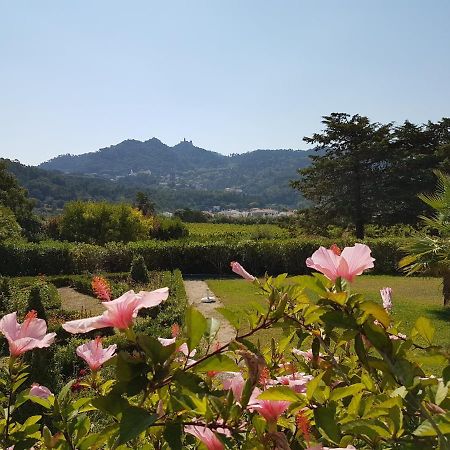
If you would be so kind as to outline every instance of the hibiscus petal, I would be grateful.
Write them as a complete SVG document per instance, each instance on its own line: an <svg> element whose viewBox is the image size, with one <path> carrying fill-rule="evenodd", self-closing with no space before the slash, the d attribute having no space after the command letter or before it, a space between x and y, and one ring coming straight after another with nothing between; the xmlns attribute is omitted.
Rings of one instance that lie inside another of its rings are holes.
<svg viewBox="0 0 450 450"><path fill-rule="evenodd" d="M341 257L347 262L349 275L351 279L358 275L362 274L364 270L374 267L373 261L376 261L371 255L371 251L369 247L364 244L357 243L352 247L346 247L342 252Z"/></svg>
<svg viewBox="0 0 450 450"><path fill-rule="evenodd" d="M108 327L112 325L103 314L99 316L92 317L90 318L82 319L66 322L62 326L66 331L73 334L80 333L85 333L93 330Z"/></svg>
<svg viewBox="0 0 450 450"><path fill-rule="evenodd" d="M167 287L159 289L150 292L142 291L138 293L139 298L137 308L139 309L144 308L148 308L156 306L167 299L169 295L169 290Z"/></svg>
<svg viewBox="0 0 450 450"><path fill-rule="evenodd" d="M337 255L332 251L321 246L318 250L315 251L311 257L306 260L307 267L312 268L324 274L328 278L333 281L338 277L337 270L341 257Z"/></svg>
<svg viewBox="0 0 450 450"><path fill-rule="evenodd" d="M6 338L9 336L10 338L15 339L20 329L20 325L17 322L17 313L13 312L4 316L0 321L0 332L4 334Z"/></svg>

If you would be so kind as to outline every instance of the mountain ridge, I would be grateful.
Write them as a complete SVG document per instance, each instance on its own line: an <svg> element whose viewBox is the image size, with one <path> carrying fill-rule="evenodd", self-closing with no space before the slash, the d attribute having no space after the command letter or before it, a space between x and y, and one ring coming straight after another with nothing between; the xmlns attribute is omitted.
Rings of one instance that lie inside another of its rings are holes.
<svg viewBox="0 0 450 450"><path fill-rule="evenodd" d="M234 153L230 155L225 155L196 146L190 141L184 140L171 147L154 137L144 141L133 139L128 139L111 146L100 148L99 150L78 155L68 154L59 155L38 165L38 167L48 170L57 170L68 173L94 173L98 175L109 175L116 176L127 175L130 170L150 170L158 176L172 172L183 172L190 169L202 169L233 166L235 161L247 159L253 155L259 155L263 152L277 152L278 157L285 153L296 154L295 158L300 160L310 155L310 151L306 150L281 149L273 150L260 149L240 154ZM169 158L164 162L159 158Z"/></svg>
<svg viewBox="0 0 450 450"><path fill-rule="evenodd" d="M182 207L197 209L227 208L244 209L251 207L296 208L302 203L301 195L289 186L289 181L297 177L297 169L309 165L313 150L296 150L290 149L268 150L261 149L239 154L224 155L195 146L192 142L184 140L172 147L155 138L143 141L129 139L93 152L76 155L67 154L58 156L33 167L9 165L42 208L60 208L65 201L73 199L88 199L118 201L122 200L131 201L136 191L145 191L154 198L160 210L172 210Z"/></svg>

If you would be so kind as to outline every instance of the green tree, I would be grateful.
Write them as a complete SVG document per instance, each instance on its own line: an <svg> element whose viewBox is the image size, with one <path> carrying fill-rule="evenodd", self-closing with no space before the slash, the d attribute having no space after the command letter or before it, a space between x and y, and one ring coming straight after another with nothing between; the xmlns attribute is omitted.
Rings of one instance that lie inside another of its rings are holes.
<svg viewBox="0 0 450 450"><path fill-rule="evenodd" d="M10 208L0 205L0 242L7 240L16 240L21 238L21 228L17 221L15 216Z"/></svg>
<svg viewBox="0 0 450 450"><path fill-rule="evenodd" d="M34 201L28 198L28 194L26 190L18 184L17 180L7 169L7 164L5 160L0 160L0 204L10 209L14 214L20 226L26 231L29 236L39 231L39 221L33 213Z"/></svg>
<svg viewBox="0 0 450 450"><path fill-rule="evenodd" d="M61 238L70 241L104 244L107 242L126 242L147 239L153 226L153 221L151 217L146 217L139 211L126 204L113 204L106 202L91 202L75 201L66 204L59 224Z"/></svg>
<svg viewBox="0 0 450 450"><path fill-rule="evenodd" d="M400 261L399 266L405 270L408 274L413 274L419 272L442 276L443 280L443 299L444 305L450 305L450 176L444 174L438 171L434 172L438 178L438 185L435 193L428 195L424 194L420 195L420 199L433 210L433 214L429 216L422 216L421 218L425 226L424 232L410 239L408 244L402 249L408 254Z"/></svg>
<svg viewBox="0 0 450 450"><path fill-rule="evenodd" d="M377 181L379 174L383 171L385 158L390 135L391 125L384 125L377 123L371 123L367 117L356 115L351 116L345 113L333 113L328 116L324 116L322 123L326 126L322 133L316 133L311 137L305 137L304 141L310 144L317 144L316 150L320 154L312 156L312 162L311 166L298 171L302 179L290 183L293 187L300 190L306 199L312 202L324 221L333 222L340 218L342 226L349 222L354 225L357 238L364 238L364 226L370 221L376 212L377 200L383 193Z"/></svg>
<svg viewBox="0 0 450 450"><path fill-rule="evenodd" d="M144 216L154 215L155 211L155 204L148 196L148 195L141 191L140 191L136 193L136 195L134 205L137 209L141 211Z"/></svg>
<svg viewBox="0 0 450 450"><path fill-rule="evenodd" d="M402 125L395 127L392 133L382 171L377 175L377 184L382 187L382 195L378 197L377 214L373 221L386 225L398 223L416 224L419 216L430 212L429 207L419 199L419 193L430 193L434 190L436 180L433 174L433 170L437 169L443 160L442 145L446 139L440 122L436 124L430 122L424 125L416 125L406 120Z"/></svg>
<svg viewBox="0 0 450 450"><path fill-rule="evenodd" d="M189 208L184 208L186 209L180 209L175 211L174 216L179 218L180 219L184 222L193 223L203 223L208 221L208 217L201 211L195 210L193 210Z"/></svg>

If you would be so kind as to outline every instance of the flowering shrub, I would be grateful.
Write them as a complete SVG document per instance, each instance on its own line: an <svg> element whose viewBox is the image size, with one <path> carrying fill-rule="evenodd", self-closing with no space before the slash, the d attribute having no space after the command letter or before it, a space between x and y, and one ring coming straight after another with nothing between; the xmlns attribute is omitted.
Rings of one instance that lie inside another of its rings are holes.
<svg viewBox="0 0 450 450"><path fill-rule="evenodd" d="M109 301L111 298L111 288L107 280L103 277L99 276L95 276L92 280L91 285L92 290L96 297L101 300L105 301Z"/></svg>
<svg viewBox="0 0 450 450"><path fill-rule="evenodd" d="M5 415L0 421L0 439L4 448L27 449L33 445L55 449L194 449L200 444L209 450L236 449L450 449L450 351L433 343L433 326L427 319L419 318L408 336L401 335L389 312L392 307L391 291L383 292L386 309L354 292L347 281L373 264L369 249L356 246L340 250L336 248L319 261L312 255L311 262L320 273L287 278L286 274L260 281L235 262L231 267L264 295L253 310L241 316L226 309L219 310L237 330L236 339L229 343L216 343L214 337L215 321L207 320L194 308L187 308L184 329L173 329L172 339L163 339L136 332L133 320L140 308L153 308L167 297L166 288L146 293L128 292L118 299L104 303L106 310L102 316L67 323L64 328L73 334L112 325L129 339L129 348L118 352L114 346L103 348L100 338L80 346L76 353L87 362L90 369L54 395L43 385L24 389L27 370L16 347L28 352L32 347L50 345L52 338L40 324L38 335L29 327L36 318L20 325L9 316L0 328L10 342L11 354L1 382ZM272 327L278 327L284 336L263 350L249 338ZM14 411L26 408L28 400L42 406L42 415L33 416L20 423ZM435 376L427 374L423 366L432 363L444 368ZM107 379L102 364L114 368L114 377ZM24 345L13 342L28 337L35 340Z"/></svg>

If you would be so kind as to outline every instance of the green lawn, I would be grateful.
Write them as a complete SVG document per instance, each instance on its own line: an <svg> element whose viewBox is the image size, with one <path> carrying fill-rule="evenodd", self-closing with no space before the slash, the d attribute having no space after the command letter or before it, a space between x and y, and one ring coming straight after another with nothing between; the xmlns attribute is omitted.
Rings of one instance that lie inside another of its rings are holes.
<svg viewBox="0 0 450 450"><path fill-rule="evenodd" d="M424 316L430 319L436 329L435 342L444 345L450 346L450 308L444 308L442 304L440 279L420 277L408 278L402 277L365 275L357 278L352 285L352 290L366 295L371 300L380 301L379 289L385 287L391 287L393 291L393 313L395 320L401 322L400 330L408 334L416 320L420 316ZM260 298L254 286L242 279L212 279L207 281L210 288L222 301L226 307L238 312L242 312L248 307L249 303ZM260 340L265 342L269 336L277 337L278 333L271 330L270 334Z"/></svg>

